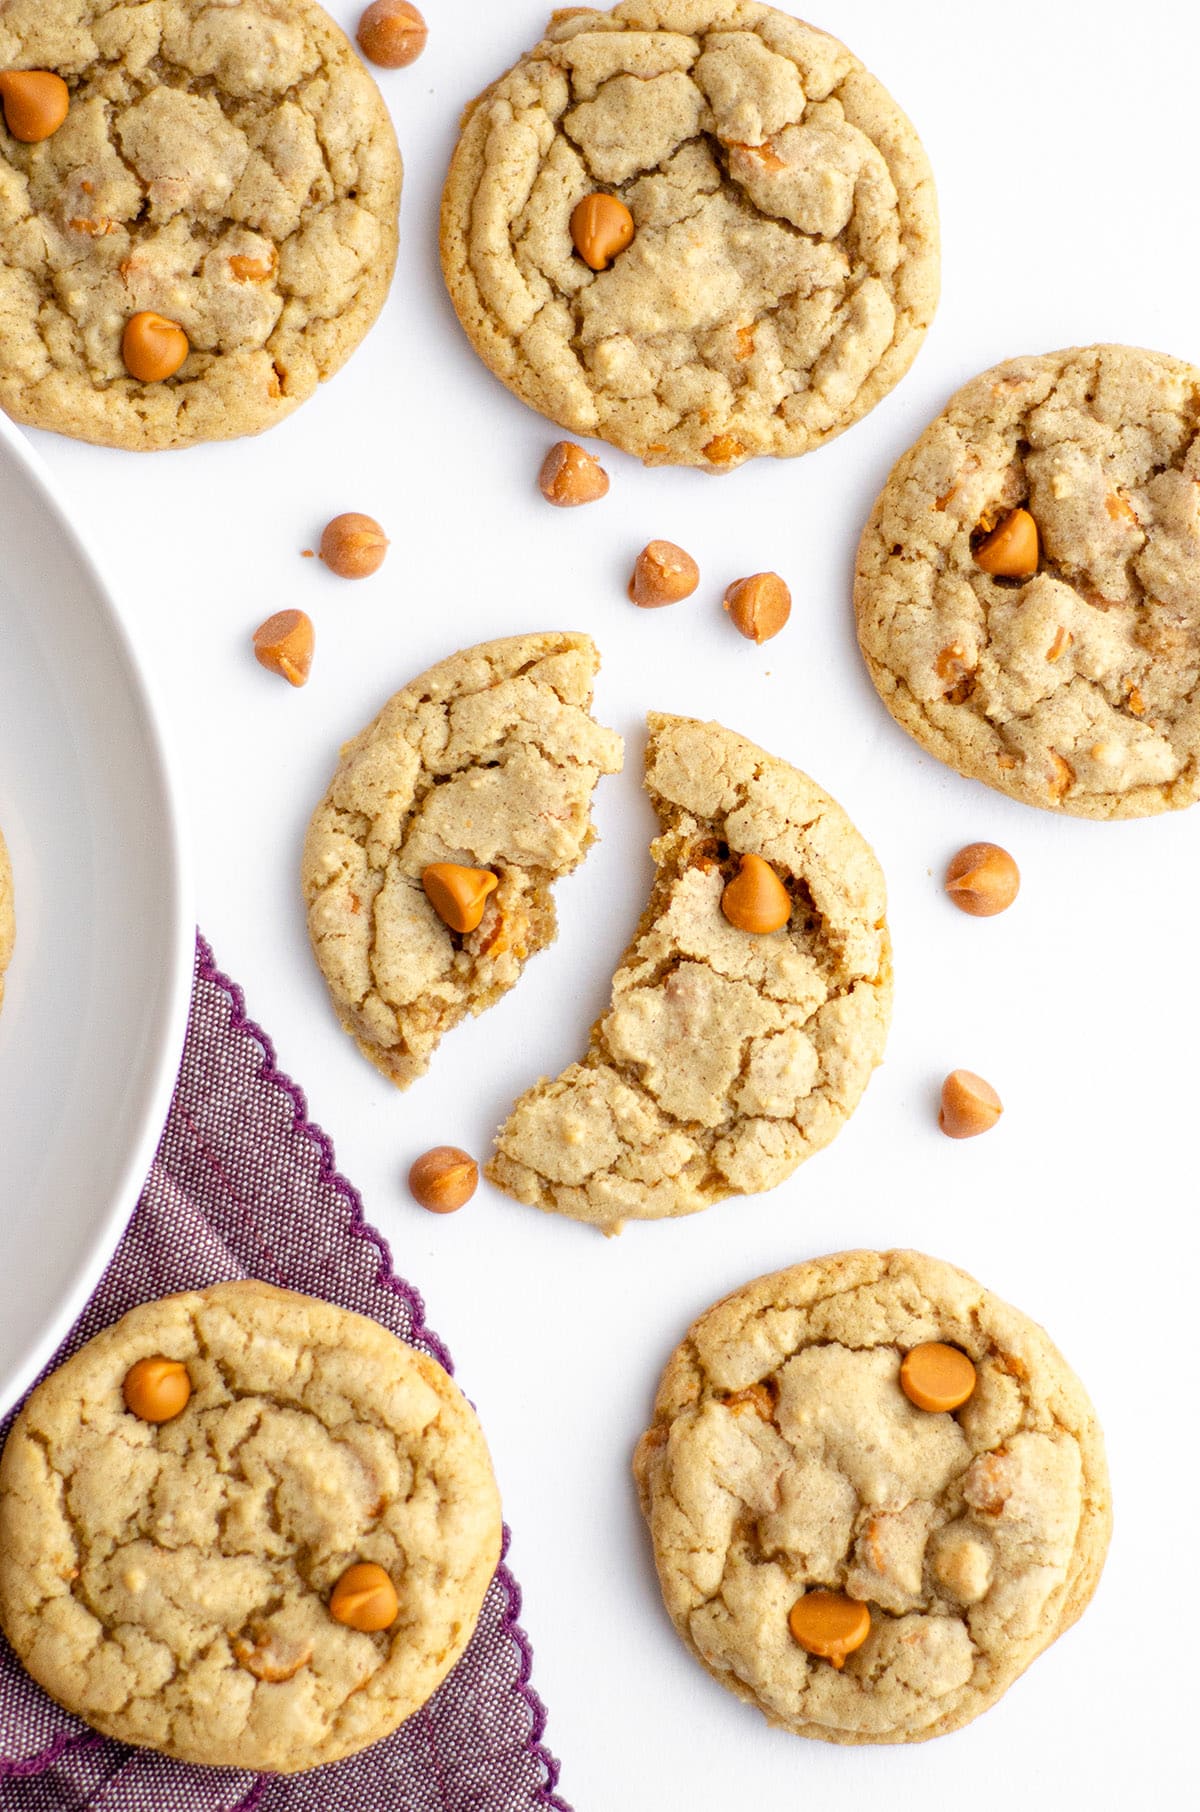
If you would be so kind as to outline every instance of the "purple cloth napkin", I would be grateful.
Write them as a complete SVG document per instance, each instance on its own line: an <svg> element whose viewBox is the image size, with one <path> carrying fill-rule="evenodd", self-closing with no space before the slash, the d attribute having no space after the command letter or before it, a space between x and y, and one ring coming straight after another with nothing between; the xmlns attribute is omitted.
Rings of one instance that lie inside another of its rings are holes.
<svg viewBox="0 0 1200 1812"><path fill-rule="evenodd" d="M136 1304L173 1291L247 1275L322 1297L369 1316L452 1371L448 1351L426 1325L418 1292L393 1274L387 1244L364 1219L360 1197L337 1172L329 1139L307 1120L304 1096L275 1066L271 1042L246 1016L241 992L215 968L210 948L198 938L193 999L181 1070L166 1128L138 1207L98 1288L53 1365ZM543 1745L544 1709L530 1685L531 1649L519 1622L520 1590L502 1558L468 1650L434 1697L391 1738L341 1763L292 1778L194 1767L98 1737L44 1695L0 1639L0 1808L7 1812L290 1812L571 1812L555 1791L559 1766Z"/></svg>

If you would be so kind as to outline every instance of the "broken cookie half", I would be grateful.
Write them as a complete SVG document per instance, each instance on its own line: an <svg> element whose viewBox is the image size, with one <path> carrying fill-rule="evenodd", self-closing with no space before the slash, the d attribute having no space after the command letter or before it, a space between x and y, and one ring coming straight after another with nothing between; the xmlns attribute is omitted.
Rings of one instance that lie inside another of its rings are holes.
<svg viewBox="0 0 1200 1812"><path fill-rule="evenodd" d="M594 1028L586 1056L554 1081L540 1081L519 1100L501 1132L487 1175L519 1201L618 1231L624 1219L687 1215L728 1197L771 1189L834 1137L857 1104L882 1055L890 1014L892 981L884 879L873 853L841 808L807 776L719 724L653 714L644 782L662 825L652 850L658 869L646 913L614 979L611 1006ZM747 856L769 866L791 900L786 923L771 931L746 930L725 891L745 872Z"/></svg>
<svg viewBox="0 0 1200 1812"><path fill-rule="evenodd" d="M620 771L622 740L589 715L599 652L584 634L549 632L495 640L455 654L406 686L342 752L340 765L310 824L301 871L310 937L340 1020L369 1059L401 1088L423 1074L442 1035L464 1017L484 1011L515 983L528 957L552 941L557 931L551 885L578 865L595 835L589 805L599 775Z"/></svg>

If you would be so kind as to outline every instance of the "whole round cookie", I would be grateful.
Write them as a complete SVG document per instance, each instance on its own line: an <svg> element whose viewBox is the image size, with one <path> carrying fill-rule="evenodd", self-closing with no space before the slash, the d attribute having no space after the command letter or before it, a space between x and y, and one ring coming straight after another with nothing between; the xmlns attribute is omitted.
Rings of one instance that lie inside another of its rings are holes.
<svg viewBox="0 0 1200 1812"><path fill-rule="evenodd" d="M0 1625L24 1666L58 1702L107 1736L196 1763L289 1773L345 1757L386 1736L428 1699L467 1645L500 1554L501 1512L484 1439L470 1406L440 1367L365 1317L258 1282L240 1281L139 1306L85 1346L37 1387L17 1418L0 1461Z"/></svg>
<svg viewBox="0 0 1200 1812"><path fill-rule="evenodd" d="M557 926L551 885L579 864L594 837L589 802L600 775L620 771L622 740L589 715L598 653L588 636L549 631L496 640L456 653L410 682L342 752L340 765L309 826L301 876L311 942L341 1022L368 1058L401 1088L423 1074L442 1035L467 1015L482 1013L514 985L529 957L554 940ZM475 922L452 924L438 909L425 877L448 866L477 888Z"/></svg>
<svg viewBox="0 0 1200 1812"><path fill-rule="evenodd" d="M758 454L789 456L810 450L862 417L902 377L915 356L936 306L939 272L936 200L927 159L912 126L882 87L836 39L755 0L629 0L610 12L572 7L553 15L543 41L468 108L443 197L441 246L444 274L461 322L480 356L521 399L572 432L597 435L647 461L725 471Z"/></svg>
<svg viewBox="0 0 1200 1812"><path fill-rule="evenodd" d="M134 7L115 0L10 0L0 10L0 72L42 71L65 82L70 101L63 123L39 142L23 143L0 121L0 405L16 420L131 450L163 448L257 432L284 418L342 365L370 327L384 302L396 257L401 164L388 114L376 86L342 31L312 0L242 0L232 7L203 0L152 0ZM176 375L144 383L131 375L122 352L126 326L147 312L183 329L190 349Z"/></svg>
<svg viewBox="0 0 1200 1812"><path fill-rule="evenodd" d="M861 538L854 586L859 640L876 687L895 718L926 749L959 771L1027 803L1094 819L1142 816L1192 804L1200 789L1200 370L1162 354L1106 344L1007 361L968 383L894 467Z"/></svg>
<svg viewBox="0 0 1200 1812"><path fill-rule="evenodd" d="M517 1200L619 1232L624 1221L691 1214L729 1197L773 1188L837 1135L855 1109L882 1054L891 1012L892 972L884 877L870 848L842 809L808 776L719 724L652 713L644 781L660 821L654 888L640 924L614 978L610 1007L593 1028L587 1054L555 1080L539 1080L520 1098L498 1136L487 1176Z"/></svg>
<svg viewBox="0 0 1200 1812"><path fill-rule="evenodd" d="M11 960L15 939L15 920L12 877L10 861L2 832L0 832L0 1005L4 996L4 977Z"/></svg>
<svg viewBox="0 0 1200 1812"><path fill-rule="evenodd" d="M910 1252L857 1251L805 1263L748 1284L700 1317L666 1368L634 1468L666 1606L684 1642L720 1683L796 1734L847 1744L919 1741L957 1729L996 1702L1027 1665L1083 1613L1103 1566L1112 1521L1102 1436L1084 1389L1041 1328L950 1264Z"/></svg>

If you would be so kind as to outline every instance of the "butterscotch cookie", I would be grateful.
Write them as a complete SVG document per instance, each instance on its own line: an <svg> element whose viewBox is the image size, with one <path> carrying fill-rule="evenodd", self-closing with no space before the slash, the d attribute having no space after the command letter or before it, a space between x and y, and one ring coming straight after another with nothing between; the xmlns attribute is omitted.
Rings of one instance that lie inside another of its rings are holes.
<svg viewBox="0 0 1200 1812"><path fill-rule="evenodd" d="M925 748L960 772L1030 804L1095 819L1141 816L1191 804L1200 792L1200 371L1165 355L1119 346L1099 346L1007 361L968 383L893 469L863 534L854 585L859 638L872 678L893 716Z"/></svg>
<svg viewBox="0 0 1200 1812"><path fill-rule="evenodd" d="M0 832L0 1005L3 1001L5 973L11 960L15 939L15 918L11 866L2 832Z"/></svg>
<svg viewBox="0 0 1200 1812"><path fill-rule="evenodd" d="M90 1342L35 1390L12 1429L0 1465L0 1624L24 1666L56 1700L108 1736L194 1762L287 1773L344 1757L389 1734L434 1692L470 1638L500 1551L500 1507L484 1440L473 1412L442 1369L367 1318L254 1281L170 1297L137 1309Z"/></svg>
<svg viewBox="0 0 1200 1812"><path fill-rule="evenodd" d="M518 1101L499 1138L486 1174L516 1199L618 1231L624 1220L689 1214L729 1197L771 1189L835 1136L858 1103L884 1048L893 983L883 876L870 849L840 807L805 775L719 724L651 715L645 783L662 826L652 850L658 869L646 912L615 976L610 1007L593 1029L587 1055L553 1081L540 1081Z"/></svg>
<svg viewBox="0 0 1200 1812"><path fill-rule="evenodd" d="M441 243L444 274L461 322L480 356L521 399L571 432L600 436L646 460L726 471L756 454L795 455L817 446L860 418L901 378L915 357L936 305L939 277L936 201L927 158L910 122L880 85L836 39L755 0L629 0L610 12L572 7L553 15L543 41L468 108L443 198Z"/></svg>
<svg viewBox="0 0 1200 1812"><path fill-rule="evenodd" d="M22 117L8 94L0 124L0 405L17 420L121 448L165 448L260 431L286 416L342 365L370 327L384 301L395 260L401 165L389 116L371 77L340 28L311 0L242 0L237 6L213 6L206 0L153 0L132 7L113 0L12 0L0 10L0 74L38 71L66 83L66 118L44 139L21 143Z"/></svg>
<svg viewBox="0 0 1200 1812"><path fill-rule="evenodd" d="M748 1284L700 1317L667 1367L633 1465L667 1610L687 1646L721 1684L797 1734L845 1744L919 1741L956 1729L984 1711L1087 1606L1103 1566L1112 1521L1102 1435L1083 1387L1040 1327L946 1263L911 1252L859 1252L804 1263Z"/></svg>
<svg viewBox="0 0 1200 1812"><path fill-rule="evenodd" d="M402 1088L424 1072L442 1035L466 1015L484 1011L515 983L527 958L553 940L556 927L551 885L580 862L594 837L589 802L600 775L620 770L621 739L595 723L589 711L599 655L586 635L547 632L498 640L455 654L405 686L342 752L341 764L310 825L301 874L311 940L340 1020L372 1062Z"/></svg>

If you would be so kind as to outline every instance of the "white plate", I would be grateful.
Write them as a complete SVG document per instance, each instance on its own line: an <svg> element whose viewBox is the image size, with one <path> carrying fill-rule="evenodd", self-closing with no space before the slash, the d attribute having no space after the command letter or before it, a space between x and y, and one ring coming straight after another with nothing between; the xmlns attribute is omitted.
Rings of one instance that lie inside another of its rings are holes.
<svg viewBox="0 0 1200 1812"><path fill-rule="evenodd" d="M168 763L141 671L100 575L50 494L47 477L19 434L0 416L0 819L14 868L18 939L0 1017L0 1275L20 1285L7 1290L0 1325L0 1412L10 1405L49 1357L104 1268L136 1199L168 1108L186 1023L194 934Z"/></svg>

